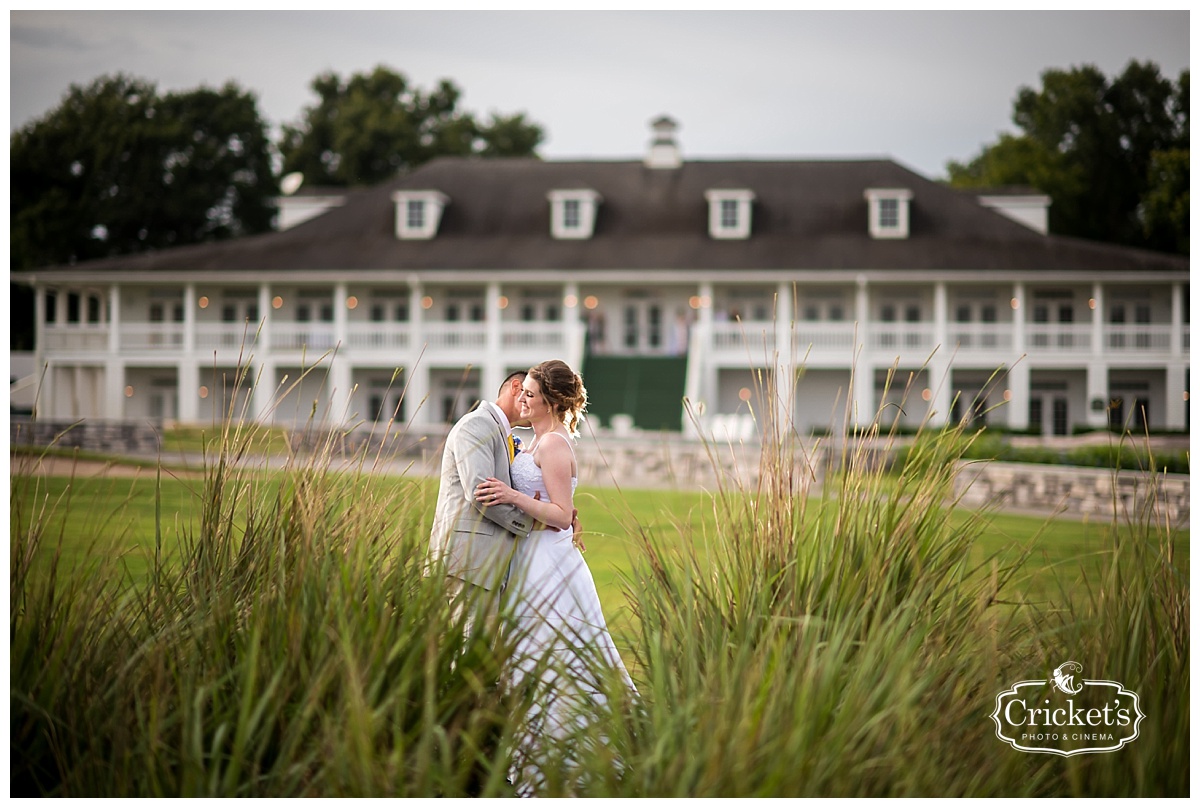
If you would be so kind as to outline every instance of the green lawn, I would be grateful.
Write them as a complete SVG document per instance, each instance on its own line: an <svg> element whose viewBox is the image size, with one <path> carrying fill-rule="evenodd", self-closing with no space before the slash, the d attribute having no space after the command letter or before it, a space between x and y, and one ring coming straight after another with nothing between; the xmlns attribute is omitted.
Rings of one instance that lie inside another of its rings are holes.
<svg viewBox="0 0 1200 808"><path fill-rule="evenodd" d="M49 556L61 534L61 566L66 569L77 567L94 553L120 553L131 576L144 576L156 547L156 512L161 514L161 542L168 555L182 532L195 530L202 479L177 477L163 471L160 502L155 501L155 469L144 469L139 478L12 478L13 496L10 519L33 519L41 512L49 513L50 539L42 553ZM622 622L625 601L621 591L622 576L630 571L639 530L664 538L701 542L717 519L710 496L699 492L626 490L581 487L575 497L585 532L586 560L593 573L610 622ZM1060 597L1060 582L1067 587L1100 570L1102 554L1111 546L1113 526L1102 523L993 514L974 550L974 559L989 570L994 557L1000 565L1012 562L1025 547L1031 550L1028 560L1014 578L1013 590L1029 601L1049 601ZM369 483L383 493L391 486L418 486L421 497L429 506L420 528L426 531L436 493L436 481L427 479L376 477ZM1189 531L1179 531L1176 537L1178 558L1185 568L1189 557ZM956 511L952 518L963 524L971 514Z"/></svg>

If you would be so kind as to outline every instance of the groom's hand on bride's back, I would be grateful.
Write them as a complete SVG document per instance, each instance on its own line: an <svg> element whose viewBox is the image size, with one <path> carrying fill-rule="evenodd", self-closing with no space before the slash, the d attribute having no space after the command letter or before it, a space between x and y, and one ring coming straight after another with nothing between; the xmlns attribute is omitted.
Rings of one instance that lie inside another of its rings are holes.
<svg viewBox="0 0 1200 808"><path fill-rule="evenodd" d="M586 551L586 547L581 537L582 533L582 528L578 516L578 509L573 509L571 526L573 535L573 544L582 552Z"/></svg>
<svg viewBox="0 0 1200 808"><path fill-rule="evenodd" d="M535 519L531 532L546 529L546 524ZM541 491L534 491L533 498L536 502L541 500Z"/></svg>
<svg viewBox="0 0 1200 808"><path fill-rule="evenodd" d="M581 524L578 518L578 508L572 510L572 521L571 523L573 544L583 553L586 548L581 538L582 530ZM534 522L533 530L545 529L546 525L540 522ZM533 498L539 502L541 498L541 491L535 491Z"/></svg>

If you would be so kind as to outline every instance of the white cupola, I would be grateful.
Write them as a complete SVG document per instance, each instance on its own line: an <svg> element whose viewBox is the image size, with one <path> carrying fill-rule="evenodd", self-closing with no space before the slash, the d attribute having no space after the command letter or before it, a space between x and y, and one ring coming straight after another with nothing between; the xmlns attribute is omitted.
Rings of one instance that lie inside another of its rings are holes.
<svg viewBox="0 0 1200 808"><path fill-rule="evenodd" d="M669 117L664 115L651 122L653 136L644 163L648 168L657 169L675 169L680 167L682 163L680 150L675 135L679 127L677 123Z"/></svg>

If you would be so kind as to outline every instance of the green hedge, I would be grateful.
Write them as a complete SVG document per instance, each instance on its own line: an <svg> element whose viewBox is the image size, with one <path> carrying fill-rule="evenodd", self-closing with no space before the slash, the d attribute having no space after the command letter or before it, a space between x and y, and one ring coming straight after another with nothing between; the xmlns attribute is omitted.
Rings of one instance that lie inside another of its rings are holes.
<svg viewBox="0 0 1200 808"><path fill-rule="evenodd" d="M1175 474L1190 474L1190 459L1188 450L1149 450L1145 445L1137 446L1128 442L1060 449L1045 447L1014 447L1005 436L990 434L978 434L973 437L963 436L970 441L963 451L963 459L992 459L1007 462L1017 462L1127 470L1148 470L1152 465L1155 470ZM912 451L912 447L900 447L895 458L895 467L903 468Z"/></svg>

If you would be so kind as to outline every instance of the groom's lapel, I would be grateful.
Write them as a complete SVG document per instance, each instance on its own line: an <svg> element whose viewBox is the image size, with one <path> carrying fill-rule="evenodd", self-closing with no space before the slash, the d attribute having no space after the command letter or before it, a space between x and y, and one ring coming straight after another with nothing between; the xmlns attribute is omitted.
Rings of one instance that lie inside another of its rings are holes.
<svg viewBox="0 0 1200 808"><path fill-rule="evenodd" d="M511 439L510 433L506 432L501 421L494 408L481 401L477 407L483 410L491 419L500 434L506 448L509 463L504 464L503 473L511 482L511 473L509 469L509 465L514 458L514 448Z"/></svg>

